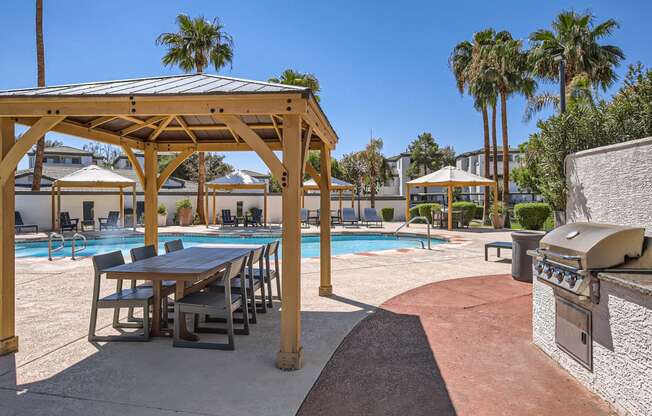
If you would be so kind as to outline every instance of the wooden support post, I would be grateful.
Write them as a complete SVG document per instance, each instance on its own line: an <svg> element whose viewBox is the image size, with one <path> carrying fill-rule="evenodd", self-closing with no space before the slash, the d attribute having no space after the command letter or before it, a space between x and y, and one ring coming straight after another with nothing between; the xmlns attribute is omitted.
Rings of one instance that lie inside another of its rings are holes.
<svg viewBox="0 0 652 416"><path fill-rule="evenodd" d="M54 184L51 184L51 229L53 232L56 228L55 213L56 213L55 200L55 189Z"/></svg>
<svg viewBox="0 0 652 416"><path fill-rule="evenodd" d="M331 270L331 226L330 203L331 170L330 167L330 150L322 141L321 146L320 157L321 181L319 182L320 192L320 279L319 296L332 296Z"/></svg>
<svg viewBox="0 0 652 416"><path fill-rule="evenodd" d="M119 202L120 222L121 226L123 227L125 226L124 213L124 191L123 187L120 187L119 192Z"/></svg>
<svg viewBox="0 0 652 416"><path fill-rule="evenodd" d="M406 184L406 208L405 219L406 223L408 223L410 219L410 184ZM409 223L405 226L409 227Z"/></svg>
<svg viewBox="0 0 652 416"><path fill-rule="evenodd" d="M301 327L300 309L301 305L301 247L300 210L300 195L302 183L303 169L301 165L301 119L299 115L293 114L283 115L283 163L285 176L279 178L283 187L282 192L282 221L283 225L282 236L282 299L281 320L281 344L276 363L278 368L285 370L296 370L301 368L303 364L303 352L300 339Z"/></svg>
<svg viewBox="0 0 652 416"><path fill-rule="evenodd" d="M213 212L212 215L212 219L213 225L217 225L217 218L216 199L217 189L215 188L213 188L213 199L212 208Z"/></svg>
<svg viewBox="0 0 652 416"><path fill-rule="evenodd" d="M145 245L154 245L158 250L157 199L157 186L158 166L156 145L152 143L145 144L144 159L144 170L145 188L144 197L145 209L144 213L145 237Z"/></svg>
<svg viewBox="0 0 652 416"><path fill-rule="evenodd" d="M12 170L9 177L0 188L1 193L0 200L0 217L1 221L0 228L0 347L0 355L4 355L18 351L18 338L15 333L15 255L14 251L15 227L15 201L14 197L15 189L15 177ZM0 158L4 159L15 143L15 137L14 122L9 118L0 118Z"/></svg>
<svg viewBox="0 0 652 416"><path fill-rule="evenodd" d="M132 219L133 231L136 232L137 228L137 208L136 210L137 204L137 199L136 186L134 183L132 190Z"/></svg>
<svg viewBox="0 0 652 416"><path fill-rule="evenodd" d="M343 191L341 188L339 191L339 215L341 216L343 205L343 200L342 202L343 195Z"/></svg>
<svg viewBox="0 0 652 416"><path fill-rule="evenodd" d="M210 193L210 189L208 185L209 184L205 184L204 199L204 214L205 224L207 228L209 227L210 219L209 203Z"/></svg>
<svg viewBox="0 0 652 416"><path fill-rule="evenodd" d="M264 204L263 209L264 213L263 222L264 226L267 226L268 218L268 188L267 184L265 184L264 191Z"/></svg>
<svg viewBox="0 0 652 416"><path fill-rule="evenodd" d="M301 208L305 208L305 192L302 188L301 193Z"/></svg>
<svg viewBox="0 0 652 416"><path fill-rule="evenodd" d="M351 191L351 208L355 209L355 189L354 189L352 190Z"/></svg>
<svg viewBox="0 0 652 416"><path fill-rule="evenodd" d="M448 219L447 217L448 223L448 230L451 231L452 229L452 222L453 218L452 207L453 192L453 188L450 184L448 187Z"/></svg>
<svg viewBox="0 0 652 416"><path fill-rule="evenodd" d="M57 226L57 231L61 233L61 219L60 221L61 215L61 186L57 186L56 189L57 194L56 213L55 219Z"/></svg>

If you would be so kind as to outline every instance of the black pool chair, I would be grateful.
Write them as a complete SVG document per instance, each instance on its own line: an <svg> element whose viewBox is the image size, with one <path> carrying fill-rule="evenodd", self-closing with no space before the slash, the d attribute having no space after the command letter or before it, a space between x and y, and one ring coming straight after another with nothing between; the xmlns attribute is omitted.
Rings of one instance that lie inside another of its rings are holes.
<svg viewBox="0 0 652 416"><path fill-rule="evenodd" d="M119 211L110 211L107 218L98 218L100 231L103 229L115 229L119 228Z"/></svg>
<svg viewBox="0 0 652 416"><path fill-rule="evenodd" d="M358 221L357 217L353 208L343 208L342 211L342 221L341 219L342 224L345 224L358 225Z"/></svg>
<svg viewBox="0 0 652 416"><path fill-rule="evenodd" d="M60 231L73 231L78 232L78 226L79 218L71 219L69 213L65 211L60 212Z"/></svg>
<svg viewBox="0 0 652 416"><path fill-rule="evenodd" d="M309 210L305 208L302 208L300 212L300 220L302 228L304 226L309 227Z"/></svg>
<svg viewBox="0 0 652 416"><path fill-rule="evenodd" d="M223 209L222 211L221 209L222 217L222 225L231 225L235 227L237 227L239 224L238 218L231 215L231 211L228 209Z"/></svg>
<svg viewBox="0 0 652 416"><path fill-rule="evenodd" d="M246 218L245 221L245 226L249 225L256 226L263 226L262 219L262 210L258 208L252 208L250 217Z"/></svg>
<svg viewBox="0 0 652 416"><path fill-rule="evenodd" d="M363 215L363 222L364 220L366 226L370 228L370 223L374 223L374 226L379 226L381 229L383 226L383 220L378 214L375 208L364 208Z"/></svg>
<svg viewBox="0 0 652 416"><path fill-rule="evenodd" d="M33 229L35 233L38 233L38 225L34 224L24 224L21 215L19 211L15 211L15 232L18 233L22 232L25 229Z"/></svg>

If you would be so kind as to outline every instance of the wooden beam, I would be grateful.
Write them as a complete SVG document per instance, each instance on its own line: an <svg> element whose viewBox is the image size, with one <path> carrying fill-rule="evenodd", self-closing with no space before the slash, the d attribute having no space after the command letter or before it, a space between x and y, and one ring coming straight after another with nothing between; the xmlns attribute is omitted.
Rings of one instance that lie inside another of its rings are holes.
<svg viewBox="0 0 652 416"><path fill-rule="evenodd" d="M271 115L272 124L275 131L278 137L279 142L282 142L282 135L277 122L276 120L276 116L275 115Z"/></svg>
<svg viewBox="0 0 652 416"><path fill-rule="evenodd" d="M0 218L1 222L0 227L0 355L4 355L18 351L18 337L15 332L15 229L14 225L15 195L15 189L14 174L0 185ZM14 122L8 118L0 118L0 157L3 162L19 142L15 142L15 135Z"/></svg>
<svg viewBox="0 0 652 416"><path fill-rule="evenodd" d="M182 116L174 116L181 127L192 141L195 143L199 142L198 141L197 137L193 131L189 129L189 128Z"/></svg>
<svg viewBox="0 0 652 416"><path fill-rule="evenodd" d="M322 143L322 148L320 152L320 170L321 174L320 189L320 277L319 296L331 296L333 291L331 280L331 233L330 196L331 171L330 154L329 147L324 143Z"/></svg>
<svg viewBox="0 0 652 416"><path fill-rule="evenodd" d="M302 165L305 169L306 165L308 165L308 159L310 148L310 144L312 132L312 127L308 126L308 127L305 132L302 141Z"/></svg>
<svg viewBox="0 0 652 416"><path fill-rule="evenodd" d="M153 141L157 139L159 135L163 132L168 125L175 117L176 116L172 115L161 121L157 128L152 132L148 138L149 141Z"/></svg>
<svg viewBox="0 0 652 416"><path fill-rule="evenodd" d="M103 124L118 118L119 117L113 116L102 116L104 117L99 117L91 122L87 123L88 127L92 129L97 127Z"/></svg>
<svg viewBox="0 0 652 416"><path fill-rule="evenodd" d="M308 164L306 164L306 173L315 180L316 185L317 184L318 188L321 188L322 177L312 165Z"/></svg>
<svg viewBox="0 0 652 416"><path fill-rule="evenodd" d="M145 176L142 168L136 156L128 146L122 146L123 151L132 165L133 169L135 170L140 182L142 187L145 188Z"/></svg>
<svg viewBox="0 0 652 416"><path fill-rule="evenodd" d="M179 154L171 161L168 164L165 168L159 175L157 181L157 191L160 190L165 183L175 170L190 156L194 153L194 148L191 148Z"/></svg>
<svg viewBox="0 0 652 416"><path fill-rule="evenodd" d="M120 131L120 136L126 136L130 134L143 128L150 127L154 128L152 127L157 123L164 120L170 116L155 116L151 117L141 124L136 124L132 126L126 128Z"/></svg>
<svg viewBox="0 0 652 416"><path fill-rule="evenodd" d="M284 179L287 175L285 168L267 144L249 127L237 116L228 115L212 116L215 120L228 126L234 130L258 155L266 164L274 176L283 184ZM298 137L298 145L301 142L300 137Z"/></svg>
<svg viewBox="0 0 652 416"><path fill-rule="evenodd" d="M301 119L299 115L284 115L283 160L284 164L287 169L286 184L282 191L282 248L283 252L282 261L282 297L281 320L281 347L277 357L277 367L284 370L296 370L301 368L303 364L303 352L301 344L301 318L300 314L301 296L301 240L300 217L300 199L302 179L301 152Z"/></svg>
<svg viewBox="0 0 652 416"><path fill-rule="evenodd" d="M126 121L128 121L137 124L144 124L145 122L145 121L138 118L126 115L118 115L117 117Z"/></svg>
<svg viewBox="0 0 652 416"><path fill-rule="evenodd" d="M4 186L8 180L14 178L14 172L19 161L31 148L35 143L57 124L61 122L66 117L58 116L53 117L43 117L36 122L16 142L4 156L0 164L0 186Z"/></svg>

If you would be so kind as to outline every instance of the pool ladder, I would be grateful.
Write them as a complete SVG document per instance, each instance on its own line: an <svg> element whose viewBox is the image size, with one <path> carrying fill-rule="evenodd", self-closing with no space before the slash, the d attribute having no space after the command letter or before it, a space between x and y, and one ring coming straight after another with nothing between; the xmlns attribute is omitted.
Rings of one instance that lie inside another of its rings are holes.
<svg viewBox="0 0 652 416"><path fill-rule="evenodd" d="M60 251L65 247L65 238L63 234L54 232L51 232L48 237L48 260L52 262L52 253ZM72 251L72 260L76 260L76 254L86 249L87 247L87 238L83 234L79 233L75 233L72 237L71 241ZM53 239L57 238L61 241L60 245L54 248L53 247ZM82 241L83 244L81 248L78 248L76 241L78 240Z"/></svg>
<svg viewBox="0 0 652 416"><path fill-rule="evenodd" d="M428 250L431 250L431 226L430 222L427 217L422 216L418 216L412 218L408 221L399 226L394 233L395 236L398 237L398 232L403 228L407 226L417 220L424 220L427 225L427 240ZM421 241L422 249L425 249L425 246L422 240L418 240Z"/></svg>

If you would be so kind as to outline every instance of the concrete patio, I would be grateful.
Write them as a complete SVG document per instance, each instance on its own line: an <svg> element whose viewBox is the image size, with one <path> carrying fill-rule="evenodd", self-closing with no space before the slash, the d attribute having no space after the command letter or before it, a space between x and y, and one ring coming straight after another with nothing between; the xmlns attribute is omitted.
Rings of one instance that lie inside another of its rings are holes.
<svg viewBox="0 0 652 416"><path fill-rule="evenodd" d="M305 350L305 365L300 371L282 372L275 367L274 360L279 344L279 308L260 317L250 336L236 336L236 350L231 352L179 349L172 348L171 340L159 338L147 343L90 344L86 339L90 307L92 265L89 259L72 261L68 258L51 262L44 259L17 259L17 332L20 337L20 353L0 358L0 400L11 415L36 414L85 414L157 415L178 414L226 415L291 415L296 413L326 364L347 334L364 318L389 299L414 288L439 281L470 276L503 274L509 271L509 260L484 262L483 243L490 240L509 240L509 233L486 230L471 230L459 232L437 232L451 238L451 243L434 246L432 251L412 249L335 256L332 262L334 294L331 298L317 297L319 282L319 258L302 259L302 339ZM104 312L97 321L103 332L110 332L110 313ZM409 232L425 233L424 226L413 226ZM384 231L392 230L396 225L390 224ZM206 227L194 227L198 233Z"/></svg>

